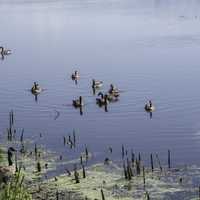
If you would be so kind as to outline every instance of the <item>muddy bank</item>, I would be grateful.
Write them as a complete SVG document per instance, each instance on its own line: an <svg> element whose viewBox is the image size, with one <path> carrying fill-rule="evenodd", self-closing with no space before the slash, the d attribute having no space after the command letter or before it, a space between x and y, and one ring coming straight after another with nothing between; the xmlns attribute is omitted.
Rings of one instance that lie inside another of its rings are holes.
<svg viewBox="0 0 200 200"><path fill-rule="evenodd" d="M117 199L128 200L135 199L139 200L146 199L175 199L199 199L198 193L199 189L197 184L200 179L200 169L196 167L177 169L168 170L161 172L159 170L155 170L153 173L148 169L145 170L145 181L143 175L138 175L134 176L131 180L126 180L123 175L123 169L113 163L108 164L110 165L101 164L97 164L90 167L86 170L86 177L84 178L82 170L78 171L79 177L79 182L77 184L73 173L70 175L66 173L55 178L47 180L41 183L40 187L41 191L36 195L34 195L34 198L41 199L47 195L50 200L56 197L60 199L66 199L68 194L69 200L71 194L71 199L92 199L90 200L99 199L106 199L113 200ZM74 194L78 194L74 196Z"/></svg>

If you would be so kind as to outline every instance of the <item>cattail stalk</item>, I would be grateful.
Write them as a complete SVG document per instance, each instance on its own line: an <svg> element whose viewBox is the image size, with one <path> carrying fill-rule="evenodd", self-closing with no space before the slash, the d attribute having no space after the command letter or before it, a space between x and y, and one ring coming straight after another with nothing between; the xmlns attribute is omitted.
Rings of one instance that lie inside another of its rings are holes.
<svg viewBox="0 0 200 200"><path fill-rule="evenodd" d="M122 159L124 159L125 154L124 145L122 145Z"/></svg>
<svg viewBox="0 0 200 200"><path fill-rule="evenodd" d="M80 183L79 176L78 171L77 173L76 164L74 167L74 175L76 183Z"/></svg>
<svg viewBox="0 0 200 200"><path fill-rule="evenodd" d="M127 172L124 160L123 162L123 166L125 179L129 179L128 178Z"/></svg>
<svg viewBox="0 0 200 200"><path fill-rule="evenodd" d="M82 165L83 174L83 178L86 178L86 174L84 165Z"/></svg>
<svg viewBox="0 0 200 200"><path fill-rule="evenodd" d="M171 159L170 150L168 150L168 167L170 170L171 166Z"/></svg>
<svg viewBox="0 0 200 200"><path fill-rule="evenodd" d="M144 189L146 184L145 171L145 167L143 165L143 179Z"/></svg>
<svg viewBox="0 0 200 200"><path fill-rule="evenodd" d="M24 130L24 128L23 128L21 133L20 140L21 144L23 142Z"/></svg>
<svg viewBox="0 0 200 200"><path fill-rule="evenodd" d="M75 149L76 143L76 139L75 130L73 130L73 143Z"/></svg>
<svg viewBox="0 0 200 200"><path fill-rule="evenodd" d="M159 166L161 172L162 172L162 168L160 160L158 156L158 154L156 154L156 156Z"/></svg>
<svg viewBox="0 0 200 200"><path fill-rule="evenodd" d="M151 153L150 157L151 161L151 169L153 173L154 170L154 166L153 159L153 155Z"/></svg>
<svg viewBox="0 0 200 200"><path fill-rule="evenodd" d="M88 160L89 156L89 155L87 147L85 147L85 151L86 161Z"/></svg>
<svg viewBox="0 0 200 200"><path fill-rule="evenodd" d="M101 191L102 200L105 200L105 198L102 188Z"/></svg>

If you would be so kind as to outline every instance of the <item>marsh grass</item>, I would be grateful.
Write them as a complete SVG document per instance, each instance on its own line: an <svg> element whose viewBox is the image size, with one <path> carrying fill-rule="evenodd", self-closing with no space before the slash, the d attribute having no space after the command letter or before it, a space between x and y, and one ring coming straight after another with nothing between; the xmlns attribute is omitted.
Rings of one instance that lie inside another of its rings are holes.
<svg viewBox="0 0 200 200"><path fill-rule="evenodd" d="M32 198L30 194L29 194L24 186L24 175L22 175L20 168L19 170L11 179L8 183L4 184L3 185L0 191L0 200L32 200Z"/></svg>

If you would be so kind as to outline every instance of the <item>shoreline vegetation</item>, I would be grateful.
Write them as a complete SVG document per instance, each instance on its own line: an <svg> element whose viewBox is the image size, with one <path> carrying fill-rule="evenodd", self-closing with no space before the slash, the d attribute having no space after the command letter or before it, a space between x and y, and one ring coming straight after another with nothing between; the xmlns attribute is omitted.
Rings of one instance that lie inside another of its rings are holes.
<svg viewBox="0 0 200 200"><path fill-rule="evenodd" d="M152 199L156 200L163 199L177 199L175 200L190 199L194 200L200 199L200 168L196 166L184 166L176 168L172 167L171 162L171 153L169 149L166 154L167 165L163 165L158 154L149 154L149 164L143 161L142 154L137 154L132 151L128 151L124 145L121 146L121 154L116 162L111 159L113 149L109 147L109 156L99 163L89 164L89 161L93 159L93 153L88 150L87 145L78 158L71 160L65 160L60 156L55 153L45 149L41 144L38 144L32 139L24 137L24 129L20 130L16 129L14 115L12 110L9 115L9 127L2 136L3 140L0 145L0 200L93 200L129 200L133 199L138 200L147 200ZM63 144L70 148L76 148L78 144L74 129L72 135L62 138ZM63 173L59 171L59 165L65 166L65 170ZM57 175L50 174L56 171Z"/></svg>

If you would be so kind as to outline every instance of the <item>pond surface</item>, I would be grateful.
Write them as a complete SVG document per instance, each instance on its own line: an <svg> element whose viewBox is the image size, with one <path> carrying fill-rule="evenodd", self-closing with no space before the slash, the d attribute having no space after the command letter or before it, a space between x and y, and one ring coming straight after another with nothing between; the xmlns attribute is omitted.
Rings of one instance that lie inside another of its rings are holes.
<svg viewBox="0 0 200 200"><path fill-rule="evenodd" d="M12 55L6 56L4 60L0 60L0 130L2 134L8 126L8 113L13 108L18 129L25 128L25 137L38 138L39 132L43 134L42 143L52 150L63 154L68 158L73 156L84 150L85 144L95 154L97 160L102 160L110 145L113 149L113 158L120 158L121 145L124 144L128 149L132 149L137 152L141 152L148 158L150 152L158 153L165 163L168 148L172 151L172 164L193 163L200 164L200 93L198 87L200 83L200 61L199 57L200 47L200 1L194 0L84 0L0 0L0 45L12 50ZM122 90L119 101L108 106L108 113L97 106L90 83L93 78L101 80L105 83L101 90L107 92L111 82ZM74 153L63 147L63 135L67 136L75 128L80 148ZM37 102L29 90L35 80L47 90L38 95ZM82 95L86 104L83 108L83 116L71 104L72 100L80 96ZM149 113L144 112L144 105L150 98L157 108L151 119ZM81 77L77 85L69 78L75 70L79 70Z"/></svg>

